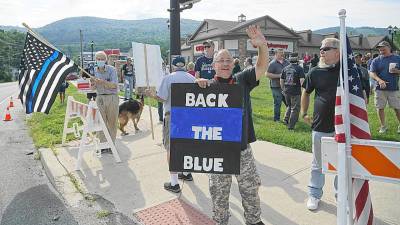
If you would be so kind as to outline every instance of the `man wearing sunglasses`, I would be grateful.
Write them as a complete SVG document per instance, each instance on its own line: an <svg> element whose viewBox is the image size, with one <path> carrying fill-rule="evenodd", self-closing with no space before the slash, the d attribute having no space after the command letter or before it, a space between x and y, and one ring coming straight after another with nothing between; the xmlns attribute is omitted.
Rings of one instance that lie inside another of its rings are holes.
<svg viewBox="0 0 400 225"><path fill-rule="evenodd" d="M203 41L204 51L204 55L198 58L195 65L195 77L198 78L211 79L215 76L215 71L213 67L212 67L214 52L214 43L212 40L208 40L204 42Z"/></svg>
<svg viewBox="0 0 400 225"><path fill-rule="evenodd" d="M311 69L307 75L303 83L303 90L301 100L301 114L303 118L307 123L311 123L311 119L307 114L311 94L315 89L313 121L311 126L312 130L312 145L313 159L311 169L311 176L309 184L309 198L307 202L307 208L310 210L316 210L323 193L322 189L325 182L324 174L322 174L321 159L321 137L333 137L335 129L334 126L334 115L336 92L340 70L339 59L340 61L340 53L339 49L340 43L338 39L334 38L327 38L322 41L322 44L320 50L320 60L317 66Z"/></svg>

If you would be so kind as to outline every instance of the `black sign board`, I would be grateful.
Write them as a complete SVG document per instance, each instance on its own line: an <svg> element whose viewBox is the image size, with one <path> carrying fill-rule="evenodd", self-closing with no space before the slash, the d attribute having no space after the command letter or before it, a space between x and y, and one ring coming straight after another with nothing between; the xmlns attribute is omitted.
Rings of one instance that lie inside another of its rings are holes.
<svg viewBox="0 0 400 225"><path fill-rule="evenodd" d="M240 174L240 157L242 133L242 118L243 114L242 105L242 89L239 85L225 84L218 84L205 88L201 88L196 84L172 84L171 91L171 112L170 135L170 171L181 172L213 173L228 174Z"/></svg>

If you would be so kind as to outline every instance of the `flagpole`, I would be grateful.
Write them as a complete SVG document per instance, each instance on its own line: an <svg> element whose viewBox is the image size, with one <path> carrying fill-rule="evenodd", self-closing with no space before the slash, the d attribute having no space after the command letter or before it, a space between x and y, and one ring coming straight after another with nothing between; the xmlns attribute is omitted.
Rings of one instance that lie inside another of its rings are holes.
<svg viewBox="0 0 400 225"><path fill-rule="evenodd" d="M351 145L350 141L351 141L349 109L349 92L348 73L347 50L346 29L345 25L346 11L347 10L343 9L339 11L340 27L340 53L341 73L344 77L340 76L340 83L342 87L342 99L343 121L345 137L345 143L338 143L338 195L337 224L341 225L345 224L349 225L353 225L353 204L351 192L351 187L352 183L351 178Z"/></svg>
<svg viewBox="0 0 400 225"><path fill-rule="evenodd" d="M338 143L338 181L337 214L337 225L343 225L347 224L347 197L348 191L347 192L346 166L347 162L345 143ZM342 104L341 103L343 114L344 120L345 118L345 104L344 89L343 85L344 85L342 73L343 75L345 72L348 77L347 69L343 70L346 61L346 69L347 67L347 61L342 58L347 55L347 50L343 41L345 42L345 38L342 38L343 30L345 30L345 26L344 22L346 15L346 10L339 10L340 26L340 76L339 75L341 90L342 91L341 96L344 98L341 98ZM347 131L345 128L345 135L347 135ZM344 123L346 124L345 120Z"/></svg>
<svg viewBox="0 0 400 225"><path fill-rule="evenodd" d="M43 37L37 33L32 30L24 21L22 24L26 29L27 27L28 31L29 32L33 35L39 40L43 42L49 46L50 47L55 49L56 50L62 52L54 46ZM97 80L99 79L94 76L93 76L90 74L80 66L79 65L75 63L75 65L79 68L81 72L85 73L90 78ZM107 83L103 85L108 88L114 88L119 86L112 83L104 80L102 81Z"/></svg>
<svg viewBox="0 0 400 225"><path fill-rule="evenodd" d="M24 22L22 24L26 29L27 27L28 31L38 39L46 44L51 47L57 50L58 51L60 50L58 49L49 42L39 34L35 32Z"/></svg>

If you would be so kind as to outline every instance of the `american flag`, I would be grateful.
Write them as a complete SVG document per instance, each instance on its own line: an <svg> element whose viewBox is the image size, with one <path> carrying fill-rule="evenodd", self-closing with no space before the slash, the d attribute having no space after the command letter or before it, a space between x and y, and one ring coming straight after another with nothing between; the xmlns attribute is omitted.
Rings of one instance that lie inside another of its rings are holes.
<svg viewBox="0 0 400 225"><path fill-rule="evenodd" d="M75 63L57 50L40 41L34 34L28 32L25 40L25 44L21 60L21 70L19 76L19 81L20 91L19 95L21 102L25 105L26 113L29 114L33 112L43 112L48 114L53 103L57 95L59 87L65 79L66 75L70 73L74 67Z"/></svg>
<svg viewBox="0 0 400 225"><path fill-rule="evenodd" d="M342 62L347 59L347 64L348 68L342 68L342 79L344 75L343 71L347 69L348 73L349 93L349 105L350 131L351 137L359 139L371 139L370 130L368 120L368 115L364 98L361 80L361 74L356 65L351 47L350 46L349 40L346 35L347 56L343 56ZM353 179L353 191L355 203L355 224L360 225L373 225L373 211L371 199L369 192L369 185L367 180L357 179ZM342 104L344 84L339 84L336 95L335 114L335 138L338 143L346 143L344 120L343 122L343 109Z"/></svg>

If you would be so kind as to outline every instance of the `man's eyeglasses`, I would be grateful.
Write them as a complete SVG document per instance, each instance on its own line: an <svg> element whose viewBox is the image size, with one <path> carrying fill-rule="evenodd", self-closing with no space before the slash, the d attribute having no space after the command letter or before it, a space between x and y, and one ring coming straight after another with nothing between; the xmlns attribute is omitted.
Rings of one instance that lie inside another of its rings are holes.
<svg viewBox="0 0 400 225"><path fill-rule="evenodd" d="M219 60L215 61L215 62L223 64L230 64L234 61L230 59L227 60Z"/></svg>
<svg viewBox="0 0 400 225"><path fill-rule="evenodd" d="M325 52L329 51L333 49L337 49L338 48L330 47L324 47L319 49L321 50L319 51L324 51Z"/></svg>
<svg viewBox="0 0 400 225"><path fill-rule="evenodd" d="M211 48L211 46L204 46L204 48Z"/></svg>

